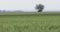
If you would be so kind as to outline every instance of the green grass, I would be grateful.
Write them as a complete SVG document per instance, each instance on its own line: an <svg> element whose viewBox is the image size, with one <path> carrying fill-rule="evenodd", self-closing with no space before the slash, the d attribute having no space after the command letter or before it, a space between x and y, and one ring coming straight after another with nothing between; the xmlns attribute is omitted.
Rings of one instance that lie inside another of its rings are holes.
<svg viewBox="0 0 60 32"><path fill-rule="evenodd" d="M0 16L0 32L60 32L60 16ZM51 13L53 12L46 13L48 12L39 13L35 12L37 13L33 12L35 13L32 12L30 13L17 13L19 12L13 13L14 12L10 13L0 13L0 15L15 15L19 14L17 15L24 14L36 14L36 13L39 14L60 14L60 13Z"/></svg>
<svg viewBox="0 0 60 32"><path fill-rule="evenodd" d="M39 12L41 13L37 12L0 12L0 15L18 15L23 14L21 15L28 14L60 14L60 12Z"/></svg>

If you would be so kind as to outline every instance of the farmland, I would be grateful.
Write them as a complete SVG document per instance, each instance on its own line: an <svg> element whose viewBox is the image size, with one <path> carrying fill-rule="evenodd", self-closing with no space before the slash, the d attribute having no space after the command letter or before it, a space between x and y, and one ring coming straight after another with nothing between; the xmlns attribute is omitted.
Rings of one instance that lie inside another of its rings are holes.
<svg viewBox="0 0 60 32"><path fill-rule="evenodd" d="M0 32L60 32L60 13L58 12L40 12L42 13L34 12L26 12L28 13L24 12L25 13L21 12L20 13L18 12L8 12L10 13L6 12L8 13L0 13Z"/></svg>

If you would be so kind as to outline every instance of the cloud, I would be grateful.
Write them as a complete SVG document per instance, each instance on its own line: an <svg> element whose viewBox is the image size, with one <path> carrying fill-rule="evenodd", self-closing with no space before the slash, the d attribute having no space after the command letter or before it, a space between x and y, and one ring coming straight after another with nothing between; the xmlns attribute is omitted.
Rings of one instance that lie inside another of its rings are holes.
<svg viewBox="0 0 60 32"><path fill-rule="evenodd" d="M45 10L60 10L60 3L59 5L60 1L60 0L0 0L0 9L4 10L2 9L6 10L10 10L8 9L13 10L17 9L26 10L31 10L35 8L35 5L40 3L44 5L45 5Z"/></svg>

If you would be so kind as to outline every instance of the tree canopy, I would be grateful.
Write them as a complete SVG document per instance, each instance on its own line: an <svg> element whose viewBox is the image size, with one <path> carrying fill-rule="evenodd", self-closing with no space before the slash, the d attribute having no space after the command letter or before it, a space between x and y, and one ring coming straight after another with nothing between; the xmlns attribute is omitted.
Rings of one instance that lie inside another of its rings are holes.
<svg viewBox="0 0 60 32"><path fill-rule="evenodd" d="M44 10L44 5L40 4L36 5L36 10L37 8L38 12L42 12L43 8Z"/></svg>

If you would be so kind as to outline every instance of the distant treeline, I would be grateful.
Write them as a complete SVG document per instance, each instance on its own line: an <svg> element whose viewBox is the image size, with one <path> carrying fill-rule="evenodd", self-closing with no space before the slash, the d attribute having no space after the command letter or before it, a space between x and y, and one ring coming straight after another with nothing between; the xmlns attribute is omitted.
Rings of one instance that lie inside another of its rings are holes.
<svg viewBox="0 0 60 32"><path fill-rule="evenodd" d="M25 11L19 10L0 10L0 12L23 12Z"/></svg>

